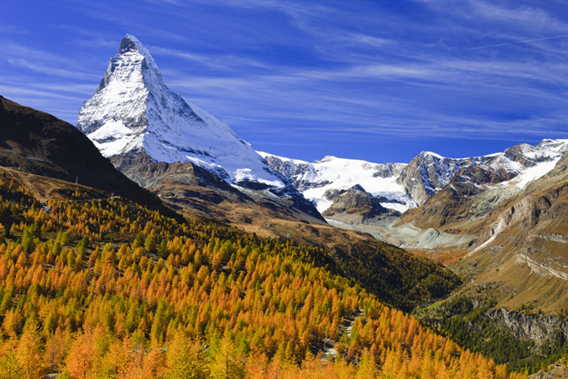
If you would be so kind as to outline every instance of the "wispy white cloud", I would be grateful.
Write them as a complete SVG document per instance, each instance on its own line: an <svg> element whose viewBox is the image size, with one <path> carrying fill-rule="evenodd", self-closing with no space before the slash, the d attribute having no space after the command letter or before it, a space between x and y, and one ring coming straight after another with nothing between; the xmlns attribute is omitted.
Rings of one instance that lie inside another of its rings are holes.
<svg viewBox="0 0 568 379"><path fill-rule="evenodd" d="M96 80L99 76L91 74L72 70L61 69L52 67L48 67L41 64L37 64L33 62L23 59L8 59L9 63L15 66L26 68L37 72L44 73L48 75L58 76L77 79L81 78L83 79L87 78L89 79Z"/></svg>
<svg viewBox="0 0 568 379"><path fill-rule="evenodd" d="M43 90L37 93L44 95L51 93L80 94L80 96L75 97L70 95L69 98L74 99L82 98L86 95L92 95L96 87L91 83L72 83L66 82L62 83L59 81L49 83L45 82L35 82L37 83L30 82L29 78L0 78L0 85L4 85L4 88L9 88L13 89L18 88L29 88L35 90Z"/></svg>
<svg viewBox="0 0 568 379"><path fill-rule="evenodd" d="M154 4L170 4L178 6L182 6L182 7L186 5L187 4L182 1L178 0L143 0L146 2Z"/></svg>
<svg viewBox="0 0 568 379"><path fill-rule="evenodd" d="M415 0L415 1L427 4L441 14L450 16L451 22L458 23L459 19L472 21L476 24L488 23L485 28L477 29L485 33L490 30L494 29L495 25L500 25L512 28L516 31L524 34L529 33L533 35L545 32L551 32L559 34L568 33L568 24L541 7L539 7L535 4L531 6L515 2L510 2L494 1L490 2L483 0L458 0L451 2L440 0Z"/></svg>
<svg viewBox="0 0 568 379"><path fill-rule="evenodd" d="M451 50L443 53L455 53L468 52L476 50L487 49L499 47L503 47L512 45L525 44L530 44L534 42L538 42L552 40L562 38L568 38L568 34L563 34L563 35L548 37L531 39L518 41L506 42L501 43L482 46L478 46L459 50Z"/></svg>
<svg viewBox="0 0 568 379"><path fill-rule="evenodd" d="M25 96L29 98L32 97L37 100L38 99L52 99L76 101L82 99L80 96L72 96L60 93L55 92L48 89L42 90L37 89L33 88L23 88L19 86L13 86L0 84L0 92L6 95L4 97L14 97L12 96L20 97Z"/></svg>
<svg viewBox="0 0 568 379"><path fill-rule="evenodd" d="M69 59L47 51L33 48L20 43L13 42L8 40L0 42L0 47L2 50L4 59L15 58L31 59L54 62L61 63L68 63L72 61Z"/></svg>
<svg viewBox="0 0 568 379"><path fill-rule="evenodd" d="M345 37L341 37L345 40L355 43L361 44L368 45L372 47L382 47L387 44L395 43L396 42L390 39L380 38L372 36L359 33L350 33Z"/></svg>
<svg viewBox="0 0 568 379"><path fill-rule="evenodd" d="M516 25L524 29L528 28L533 29L537 28L541 30L548 30L564 32L568 32L568 24L554 17L542 9L526 6L519 6L512 8L503 6L499 6L494 3L489 3L485 1L475 0L466 0L470 5L474 13L466 12L462 15L469 17L477 17L481 16L487 19L510 24Z"/></svg>
<svg viewBox="0 0 568 379"><path fill-rule="evenodd" d="M220 55L218 56L192 53L180 50L149 45L148 47L152 52L153 54L160 55L166 55L173 56L200 63L209 66L219 68L229 68L235 66L245 66L269 69L274 70L275 66L266 64L258 60L232 55Z"/></svg>

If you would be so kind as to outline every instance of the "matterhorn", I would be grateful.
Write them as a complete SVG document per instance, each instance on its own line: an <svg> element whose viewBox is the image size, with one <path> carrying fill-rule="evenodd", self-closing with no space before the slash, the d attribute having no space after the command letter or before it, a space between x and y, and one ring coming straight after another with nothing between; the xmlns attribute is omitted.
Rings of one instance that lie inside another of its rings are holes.
<svg viewBox="0 0 568 379"><path fill-rule="evenodd" d="M184 99L181 95L171 92L164 83L159 68L148 50L133 35L126 35L120 43L118 54L110 60L110 64L93 97L85 101L79 112L77 128L89 137L105 157L122 156L134 157L147 156L156 162L190 162L211 171L228 182L246 187L252 183L256 186L282 188L286 186L286 179L269 167L264 159L246 142L239 137L228 125Z"/></svg>

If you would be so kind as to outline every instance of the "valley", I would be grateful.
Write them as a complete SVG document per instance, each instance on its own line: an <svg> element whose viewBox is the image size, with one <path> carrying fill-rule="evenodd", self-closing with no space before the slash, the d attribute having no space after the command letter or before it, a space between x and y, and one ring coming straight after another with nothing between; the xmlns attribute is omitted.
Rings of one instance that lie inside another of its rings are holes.
<svg viewBox="0 0 568 379"><path fill-rule="evenodd" d="M256 151L226 124L168 89L149 50L134 36L126 34L92 98L83 103L76 126L0 96L0 351L0 376L10 369L27 377L179 378L190 370L197 377L321 377L520 378L546 368L568 355L568 204L568 140L544 140L534 146L521 143L491 155L451 159L432 152L421 152L408 163L378 163L327 156L312 163Z"/></svg>

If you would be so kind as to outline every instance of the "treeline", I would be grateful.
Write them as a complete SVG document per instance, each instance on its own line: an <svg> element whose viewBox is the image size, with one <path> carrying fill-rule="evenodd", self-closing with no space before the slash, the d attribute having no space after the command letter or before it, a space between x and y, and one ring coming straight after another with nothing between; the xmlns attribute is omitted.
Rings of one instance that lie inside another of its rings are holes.
<svg viewBox="0 0 568 379"><path fill-rule="evenodd" d="M0 247L0 378L41 378L47 373L60 373L60 378L168 378L243 377L366 378L380 377L449 378L516 378L506 368L471 352L419 325L416 319L385 305L350 280L335 273L334 260L321 249L287 240L265 239L235 230L197 222L182 224L119 198L87 201L55 201L40 205L26 189L0 182L0 216L5 228ZM338 357L335 361L321 359L324 342L333 345ZM349 319L354 319L349 332L343 332Z"/></svg>

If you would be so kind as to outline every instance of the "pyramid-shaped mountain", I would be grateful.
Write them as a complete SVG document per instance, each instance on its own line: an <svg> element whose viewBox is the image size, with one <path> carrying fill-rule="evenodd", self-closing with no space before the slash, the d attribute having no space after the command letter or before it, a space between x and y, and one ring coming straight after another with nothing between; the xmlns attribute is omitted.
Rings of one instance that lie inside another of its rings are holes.
<svg viewBox="0 0 568 379"><path fill-rule="evenodd" d="M209 170L231 183L248 186L252 183L263 186L281 188L286 186L286 179L269 167L263 158L257 153L227 125L213 116L185 100L181 95L171 92L164 83L158 66L147 49L133 35L126 35L120 43L119 52L110 62L108 68L93 97L84 103L79 113L77 128L87 135L105 156L148 156L157 162L191 162Z"/></svg>

